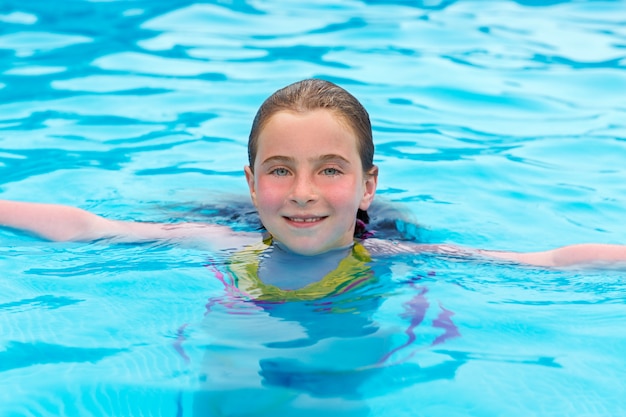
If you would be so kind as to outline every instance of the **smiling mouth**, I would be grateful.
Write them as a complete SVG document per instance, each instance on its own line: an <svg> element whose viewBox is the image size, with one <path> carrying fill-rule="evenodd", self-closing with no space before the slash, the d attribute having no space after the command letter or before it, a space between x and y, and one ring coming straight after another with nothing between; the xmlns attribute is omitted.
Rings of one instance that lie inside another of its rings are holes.
<svg viewBox="0 0 626 417"><path fill-rule="evenodd" d="M309 223L315 223L320 221L326 218L327 217L309 217L305 218L297 217L284 217L288 220L294 223L300 223L304 224Z"/></svg>

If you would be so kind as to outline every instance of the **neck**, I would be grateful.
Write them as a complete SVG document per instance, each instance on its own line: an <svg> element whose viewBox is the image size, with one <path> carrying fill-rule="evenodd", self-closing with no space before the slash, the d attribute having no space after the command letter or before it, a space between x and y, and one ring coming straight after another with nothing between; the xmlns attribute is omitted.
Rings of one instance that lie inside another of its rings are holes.
<svg viewBox="0 0 626 417"><path fill-rule="evenodd" d="M287 246L281 242L274 239L272 241L272 247L285 253L288 253L296 257L299 256L299 257L316 259L319 257L323 257L328 254L333 254L331 253L346 251L354 246L354 242L350 242L349 244L342 246L330 249L324 252L313 255L306 255L293 251Z"/></svg>
<svg viewBox="0 0 626 417"><path fill-rule="evenodd" d="M323 253L315 255L304 255L293 252L282 243L275 241L267 251L267 256L262 257L259 267L259 278L266 284L273 285L282 289L291 290L298 289L310 284L321 280L329 273L338 267L340 261L350 254L353 243L342 247L332 249Z"/></svg>

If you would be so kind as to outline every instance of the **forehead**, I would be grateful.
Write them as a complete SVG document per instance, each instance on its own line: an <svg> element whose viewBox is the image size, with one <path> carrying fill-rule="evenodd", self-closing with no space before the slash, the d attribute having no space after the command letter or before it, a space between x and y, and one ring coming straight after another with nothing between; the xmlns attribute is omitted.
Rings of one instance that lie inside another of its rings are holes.
<svg viewBox="0 0 626 417"><path fill-rule="evenodd" d="M257 145L257 152L255 164L259 164L266 160L278 157L290 158L296 160L306 159L310 160L320 158L324 155L334 155L348 161L355 161L360 159L356 135L348 128L344 122L331 111L322 109L304 112L281 111L273 115L259 133Z"/></svg>
<svg viewBox="0 0 626 417"><path fill-rule="evenodd" d="M334 111L326 109L313 109L315 110L299 111L282 110L270 116L259 131L259 145L263 143L263 139L281 139L297 141L311 137L316 137L320 138L329 137L342 137L343 139L350 138L352 142L357 143L357 136L352 127L343 116Z"/></svg>

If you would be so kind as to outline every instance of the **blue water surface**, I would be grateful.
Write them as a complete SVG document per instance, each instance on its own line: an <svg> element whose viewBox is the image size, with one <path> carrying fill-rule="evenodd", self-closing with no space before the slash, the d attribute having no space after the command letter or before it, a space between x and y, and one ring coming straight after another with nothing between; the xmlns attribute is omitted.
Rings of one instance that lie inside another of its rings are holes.
<svg viewBox="0 0 626 417"><path fill-rule="evenodd" d="M451 0L343 1L102 1L68 0L61 2L4 0L0 5L0 199L69 204L115 219L149 221L217 221L246 228L245 220L213 210L217 201L236 199L246 211L243 167L247 162L247 135L257 107L274 90L301 78L318 77L339 83L359 98L370 112L375 135L380 199L393 203L420 227L405 227L407 238L495 249L529 251L582 242L626 243L626 155L626 1L455 1ZM310 416L626 416L626 334L626 275L621 268L552 270L428 256L400 257L378 263L379 281L339 299L269 306L234 297L219 279L224 257L198 248L158 243L131 245L52 243L0 228L0 416Z"/></svg>

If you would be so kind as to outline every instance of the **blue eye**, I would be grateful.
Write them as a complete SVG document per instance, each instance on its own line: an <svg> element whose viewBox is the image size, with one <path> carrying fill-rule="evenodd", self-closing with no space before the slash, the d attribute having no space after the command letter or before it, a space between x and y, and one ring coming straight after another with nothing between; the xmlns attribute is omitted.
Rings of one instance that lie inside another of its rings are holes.
<svg viewBox="0 0 626 417"><path fill-rule="evenodd" d="M322 171L324 175L330 176L334 176L339 174L341 172L335 168L326 168Z"/></svg>
<svg viewBox="0 0 626 417"><path fill-rule="evenodd" d="M274 175L279 176L285 176L289 174L289 171L285 168L277 168L270 172Z"/></svg>

